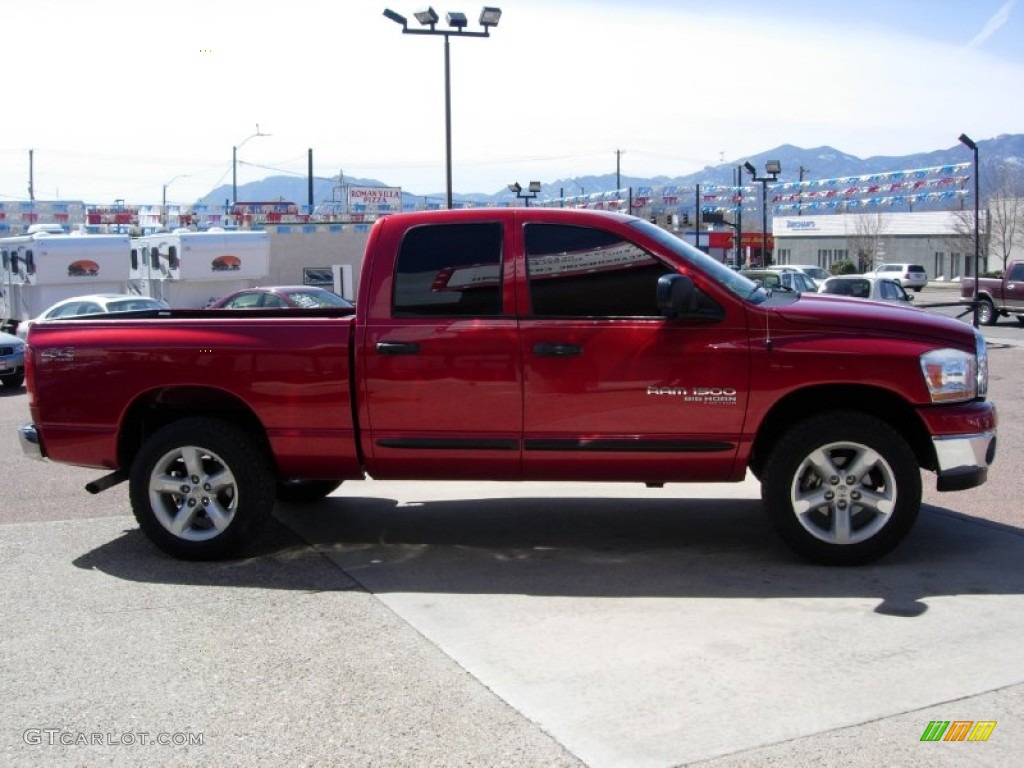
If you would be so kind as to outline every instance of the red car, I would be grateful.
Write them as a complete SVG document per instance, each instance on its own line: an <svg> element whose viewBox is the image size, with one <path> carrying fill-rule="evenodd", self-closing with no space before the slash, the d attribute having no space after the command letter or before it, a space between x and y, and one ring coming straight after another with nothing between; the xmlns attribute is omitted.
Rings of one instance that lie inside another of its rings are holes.
<svg viewBox="0 0 1024 768"><path fill-rule="evenodd" d="M329 290L316 286L297 285L289 286L258 287L240 290L211 303L208 308L216 309L314 308L333 307L348 308L355 307L352 303Z"/></svg>

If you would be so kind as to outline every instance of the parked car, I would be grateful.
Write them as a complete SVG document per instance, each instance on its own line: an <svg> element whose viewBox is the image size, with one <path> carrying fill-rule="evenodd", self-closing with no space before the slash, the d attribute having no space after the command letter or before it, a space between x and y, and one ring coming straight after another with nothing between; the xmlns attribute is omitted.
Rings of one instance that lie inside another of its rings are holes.
<svg viewBox="0 0 1024 768"><path fill-rule="evenodd" d="M352 308L355 304L322 287L305 285L258 287L236 291L210 304L208 308L241 309L292 308L318 308L329 307Z"/></svg>
<svg viewBox="0 0 1024 768"><path fill-rule="evenodd" d="M923 266L917 264L901 263L892 263L890 264L882 264L866 274L874 275L891 279L896 281L904 288L912 289L917 293L928 284L928 275Z"/></svg>
<svg viewBox="0 0 1024 768"><path fill-rule="evenodd" d="M106 293L72 297L56 302L36 317L19 325L17 331L18 338L26 339L32 323L43 320L65 319L78 316L160 309L170 309L169 305L163 300L132 294L122 294Z"/></svg>
<svg viewBox="0 0 1024 768"><path fill-rule="evenodd" d="M797 271L807 275L818 283L828 278L830 275L824 268L815 265L793 264L787 264L783 265L774 265L768 268L777 271Z"/></svg>
<svg viewBox="0 0 1024 768"><path fill-rule="evenodd" d="M22 386L24 379L24 368L25 342L14 335L0 332L0 383L5 387L16 388Z"/></svg>
<svg viewBox="0 0 1024 768"><path fill-rule="evenodd" d="M803 292L815 292L819 289L817 283L810 277L802 272L794 270L790 271L784 271L769 269L763 270L741 270L740 274L759 282L766 288L774 290L779 289Z"/></svg>
<svg viewBox="0 0 1024 768"><path fill-rule="evenodd" d="M913 299L896 280L869 275L844 275L830 277L819 287L818 292L828 294L879 301L906 303L912 302Z"/></svg>

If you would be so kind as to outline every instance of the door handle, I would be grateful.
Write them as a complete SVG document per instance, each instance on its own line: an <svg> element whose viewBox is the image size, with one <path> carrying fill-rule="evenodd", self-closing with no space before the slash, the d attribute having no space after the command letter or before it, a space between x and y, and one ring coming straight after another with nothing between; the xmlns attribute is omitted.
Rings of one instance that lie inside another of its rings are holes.
<svg viewBox="0 0 1024 768"><path fill-rule="evenodd" d="M418 343L410 342L378 342L375 347L377 352L383 355L390 355L394 356L419 354L420 349Z"/></svg>
<svg viewBox="0 0 1024 768"><path fill-rule="evenodd" d="M579 356L582 352L582 347L574 344L552 343L538 343L533 346L533 352L539 356L567 357L572 356Z"/></svg>

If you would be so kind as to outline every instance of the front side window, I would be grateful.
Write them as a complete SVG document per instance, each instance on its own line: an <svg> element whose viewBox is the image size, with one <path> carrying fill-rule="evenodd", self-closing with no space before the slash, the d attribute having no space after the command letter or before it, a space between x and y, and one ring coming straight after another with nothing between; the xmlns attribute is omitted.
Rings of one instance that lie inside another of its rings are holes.
<svg viewBox="0 0 1024 768"><path fill-rule="evenodd" d="M405 234L396 262L392 312L394 317L444 317L493 316L502 314L502 230L500 222L432 225L415 227Z"/></svg>
<svg viewBox="0 0 1024 768"><path fill-rule="evenodd" d="M555 317L663 317L656 300L658 279L672 271L639 246L613 233L582 226L537 223L526 225L524 233L532 315Z"/></svg>

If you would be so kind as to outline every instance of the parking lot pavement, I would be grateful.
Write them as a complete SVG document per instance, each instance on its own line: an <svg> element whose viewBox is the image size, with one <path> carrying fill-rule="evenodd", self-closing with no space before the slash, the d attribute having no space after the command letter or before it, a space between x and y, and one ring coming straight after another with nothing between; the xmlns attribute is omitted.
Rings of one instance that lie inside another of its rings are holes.
<svg viewBox="0 0 1024 768"><path fill-rule="evenodd" d="M181 563L161 556L146 542L129 517L118 517L0 525L0 724L0 766L267 766L580 765L565 749L479 683L339 569L279 526L265 556L222 564Z"/></svg>
<svg viewBox="0 0 1024 768"><path fill-rule="evenodd" d="M919 741L930 720L997 720L999 731L987 743L965 745L975 755L1008 757L1024 747L1020 686L1024 681L1024 575L1019 570L1024 544L1020 529L982 522L936 507L927 507L910 539L893 555L873 567L833 570L799 563L779 544L759 509L753 484L738 486L733 497L682 500L670 489L652 492L622 485L587 486L585 498L567 498L565 486L545 485L371 483L350 486L314 513L285 509L284 521L465 669L591 766L673 766L733 755L731 765L741 765L747 752L786 742L811 751L826 733L829 741L860 726L873 740L866 765L893 764L941 764L943 746Z"/></svg>

